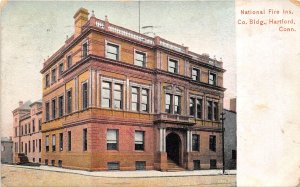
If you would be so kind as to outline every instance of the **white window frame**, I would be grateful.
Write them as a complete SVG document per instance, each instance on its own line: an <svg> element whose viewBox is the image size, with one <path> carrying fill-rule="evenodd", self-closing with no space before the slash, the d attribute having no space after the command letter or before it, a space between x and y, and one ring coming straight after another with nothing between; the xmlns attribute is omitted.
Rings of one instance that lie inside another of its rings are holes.
<svg viewBox="0 0 300 187"><path fill-rule="evenodd" d="M209 70L208 75L208 84L210 85L217 86L218 85L217 76L218 75L217 72ZM215 74L216 80L215 79L216 84L214 85L215 84L210 84L210 74Z"/></svg>
<svg viewBox="0 0 300 187"><path fill-rule="evenodd" d="M199 80L193 80L196 81L202 82L201 81L201 69L197 67L193 66L192 65L191 74L192 81L193 79L193 69L197 69L199 72Z"/></svg>
<svg viewBox="0 0 300 187"><path fill-rule="evenodd" d="M89 106L89 96L90 98L89 94L90 90L89 89L90 84L89 86L89 82L90 81L86 80L82 82L81 83L81 99L82 101L81 106L81 110L86 110ZM83 95L83 84L87 83L85 84L87 84L87 107L85 108L83 108L83 102L84 104Z"/></svg>
<svg viewBox="0 0 300 187"><path fill-rule="evenodd" d="M145 61L143 66L138 66L141 67L147 68L147 66L148 62L147 64L148 57L147 52L139 50L138 50L134 48L134 55L133 64L137 66L135 62L136 62L136 53L139 52L137 53L141 53L145 54Z"/></svg>
<svg viewBox="0 0 300 187"><path fill-rule="evenodd" d="M116 60L117 61L121 61L121 45L110 41L109 40L105 40L105 58L107 58L111 60L115 60L114 59L108 58L107 53L108 53L108 49L107 45L110 44L118 46L118 56Z"/></svg>
<svg viewBox="0 0 300 187"><path fill-rule="evenodd" d="M173 73L174 72L170 72L169 69L169 64L171 60L178 62L177 63L177 71L173 74L179 74L180 70L179 72L179 59L177 58L168 56L167 70L169 73Z"/></svg>
<svg viewBox="0 0 300 187"><path fill-rule="evenodd" d="M152 94L151 96L152 91L151 86L140 84L134 82L130 82L129 85L129 90L130 88L129 95L130 93L129 98L129 110L134 112L147 113L152 113L149 111L152 111L152 106L151 102ZM138 88L138 100L139 104L138 109L137 111L133 111L132 108L132 101L131 94L132 96L132 92L131 88L134 87ZM143 111L141 110L142 104L142 89L148 89L148 112Z"/></svg>
<svg viewBox="0 0 300 187"><path fill-rule="evenodd" d="M105 77L101 77L100 80L100 93L101 97L100 102L100 106L103 108L109 108L107 107L103 107L102 104L103 95L102 92L103 86L103 82L110 82L111 84L111 106L109 107L110 109L119 110L125 110L126 106L125 105L125 81L123 80L116 79ZM115 83L123 85L122 86L122 109L120 109L114 108L114 85Z"/></svg>
<svg viewBox="0 0 300 187"><path fill-rule="evenodd" d="M89 44L88 39L87 39L83 41L81 45L81 51L82 49L81 58L85 58L84 56L83 45L86 44L87 46L87 52L86 57L89 55Z"/></svg>

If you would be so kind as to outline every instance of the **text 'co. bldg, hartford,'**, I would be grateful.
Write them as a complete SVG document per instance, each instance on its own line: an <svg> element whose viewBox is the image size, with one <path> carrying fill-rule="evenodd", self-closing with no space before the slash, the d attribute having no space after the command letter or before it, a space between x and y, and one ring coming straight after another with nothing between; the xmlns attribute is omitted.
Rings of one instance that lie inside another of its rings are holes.
<svg viewBox="0 0 300 187"><path fill-rule="evenodd" d="M42 147L42 163L61 167L89 170L119 170L154 169L163 171L178 167L189 170L197 169L222 168L222 147L221 126L219 115L223 108L223 99L224 95L222 62L211 58L207 55L200 55L189 51L187 47L173 43L159 37L150 37L109 23L107 18L103 21L88 13L87 9L81 8L74 14L75 32L58 51L45 61L42 71L43 77L43 102Z"/></svg>

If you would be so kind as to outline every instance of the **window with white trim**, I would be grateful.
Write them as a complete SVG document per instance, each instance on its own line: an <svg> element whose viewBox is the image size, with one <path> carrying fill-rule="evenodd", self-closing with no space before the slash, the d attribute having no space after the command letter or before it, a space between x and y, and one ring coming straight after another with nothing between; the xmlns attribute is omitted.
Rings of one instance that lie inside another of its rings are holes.
<svg viewBox="0 0 300 187"><path fill-rule="evenodd" d="M209 73L209 84L211 85L215 85L216 87L216 73L210 72Z"/></svg>
<svg viewBox="0 0 300 187"><path fill-rule="evenodd" d="M102 84L102 98L101 103L102 107L109 108L111 107L111 83L109 82L103 81Z"/></svg>
<svg viewBox="0 0 300 187"><path fill-rule="evenodd" d="M144 150L144 131L135 131L135 150Z"/></svg>
<svg viewBox="0 0 300 187"><path fill-rule="evenodd" d="M173 59L169 59L168 62L168 71L172 73L178 73L178 61Z"/></svg>
<svg viewBox="0 0 300 187"><path fill-rule="evenodd" d="M83 58L86 57L87 57L88 53L88 42L86 42L82 44L82 54Z"/></svg>
<svg viewBox="0 0 300 187"><path fill-rule="evenodd" d="M121 109L123 108L122 104L123 102L122 103L123 98L122 100L123 96L123 88L122 84L116 83L114 85L114 91L113 95L114 99L114 108L117 109Z"/></svg>
<svg viewBox="0 0 300 187"><path fill-rule="evenodd" d="M83 110L87 108L88 106L88 83L86 82L82 84L82 108Z"/></svg>
<svg viewBox="0 0 300 187"><path fill-rule="evenodd" d="M116 129L108 129L107 132L107 137L106 135L107 143L107 150L117 150L118 148L118 130Z"/></svg>
<svg viewBox="0 0 300 187"><path fill-rule="evenodd" d="M135 55L134 64L141 67L146 67L146 53L144 53L139 51L135 51Z"/></svg>
<svg viewBox="0 0 300 187"><path fill-rule="evenodd" d="M192 68L192 79L196 81L200 81L200 70L196 68Z"/></svg>
<svg viewBox="0 0 300 187"><path fill-rule="evenodd" d="M119 60L119 46L115 44L109 43L107 43L106 46L106 58L107 58L115 60Z"/></svg>

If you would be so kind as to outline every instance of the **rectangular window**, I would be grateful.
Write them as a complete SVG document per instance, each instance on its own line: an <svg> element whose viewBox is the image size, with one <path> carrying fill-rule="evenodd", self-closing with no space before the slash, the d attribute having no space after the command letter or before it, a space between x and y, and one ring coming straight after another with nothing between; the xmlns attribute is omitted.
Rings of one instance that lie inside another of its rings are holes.
<svg viewBox="0 0 300 187"><path fill-rule="evenodd" d="M88 86L87 82L86 82L82 84L82 109L86 109L88 106Z"/></svg>
<svg viewBox="0 0 300 187"><path fill-rule="evenodd" d="M117 162L108 162L107 164L108 170L119 170L119 163Z"/></svg>
<svg viewBox="0 0 300 187"><path fill-rule="evenodd" d="M67 93L67 113L71 113L72 111L72 90L68 90Z"/></svg>
<svg viewBox="0 0 300 187"><path fill-rule="evenodd" d="M174 97L174 113L176 114L180 114L181 112L181 106L180 108L181 101L181 97L176 95Z"/></svg>
<svg viewBox="0 0 300 187"><path fill-rule="evenodd" d="M31 131L31 126L29 122L28 124L28 132L30 135Z"/></svg>
<svg viewBox="0 0 300 187"><path fill-rule="evenodd" d="M48 165L48 159L45 159L45 165Z"/></svg>
<svg viewBox="0 0 300 187"><path fill-rule="evenodd" d="M59 117L62 117L64 114L64 96L60 96L58 100L59 104L58 102L59 112Z"/></svg>
<svg viewBox="0 0 300 187"><path fill-rule="evenodd" d="M101 103L102 107L110 108L111 106L111 83L109 82L102 82L102 101Z"/></svg>
<svg viewBox="0 0 300 187"><path fill-rule="evenodd" d="M59 76L61 76L64 71L64 63L60 63L62 64L59 64Z"/></svg>
<svg viewBox="0 0 300 187"><path fill-rule="evenodd" d="M215 159L211 160L210 161L210 169L217 169L217 163Z"/></svg>
<svg viewBox="0 0 300 187"><path fill-rule="evenodd" d="M62 160L58 160L58 167L62 167Z"/></svg>
<svg viewBox="0 0 300 187"><path fill-rule="evenodd" d="M212 111L213 113L212 108L212 101L207 101L207 118L208 120L212 120Z"/></svg>
<svg viewBox="0 0 300 187"><path fill-rule="evenodd" d="M35 120L33 118L32 123L32 131L34 134L35 130Z"/></svg>
<svg viewBox="0 0 300 187"><path fill-rule="evenodd" d="M194 170L200 170L201 166L200 168L200 160L193 160Z"/></svg>
<svg viewBox="0 0 300 187"><path fill-rule="evenodd" d="M83 129L83 151L87 151L87 129L85 129L87 128Z"/></svg>
<svg viewBox="0 0 300 187"><path fill-rule="evenodd" d="M215 152L216 150L216 136L212 135L210 135L209 138L209 148L210 150Z"/></svg>
<svg viewBox="0 0 300 187"><path fill-rule="evenodd" d="M131 87L131 110L134 111L139 111L139 88L135 87Z"/></svg>
<svg viewBox="0 0 300 187"><path fill-rule="evenodd" d="M215 121L219 120L218 106L218 103L217 102L213 102L213 106L214 118Z"/></svg>
<svg viewBox="0 0 300 187"><path fill-rule="evenodd" d="M59 151L63 151L63 133L59 133Z"/></svg>
<svg viewBox="0 0 300 187"><path fill-rule="evenodd" d="M33 140L32 144L33 152L35 152L35 140Z"/></svg>
<svg viewBox="0 0 300 187"><path fill-rule="evenodd" d="M141 111L146 112L150 111L149 110L149 103L148 105L149 101L149 91L148 89L144 89L143 87L142 91L142 95L141 106Z"/></svg>
<svg viewBox="0 0 300 187"><path fill-rule="evenodd" d="M30 154L31 150L31 142L29 140L28 145L28 151Z"/></svg>
<svg viewBox="0 0 300 187"><path fill-rule="evenodd" d="M199 69L193 68L192 71L192 79L196 81L199 81L200 79L200 73Z"/></svg>
<svg viewBox="0 0 300 187"><path fill-rule="evenodd" d="M55 83L56 81L56 68L55 68L51 70L51 83Z"/></svg>
<svg viewBox="0 0 300 187"><path fill-rule="evenodd" d="M18 153L18 144L19 143L15 142L15 153Z"/></svg>
<svg viewBox="0 0 300 187"><path fill-rule="evenodd" d="M40 119L38 120L39 126L39 131L42 130L42 120Z"/></svg>
<svg viewBox="0 0 300 187"><path fill-rule="evenodd" d="M144 150L144 131L135 131L135 150Z"/></svg>
<svg viewBox="0 0 300 187"><path fill-rule="evenodd" d="M50 86L50 77L48 73L45 77L45 86L46 88Z"/></svg>
<svg viewBox="0 0 300 187"><path fill-rule="evenodd" d="M54 166L55 166L55 160L51 160L51 165Z"/></svg>
<svg viewBox="0 0 300 187"><path fill-rule="evenodd" d="M15 128L15 137L17 137L17 128Z"/></svg>
<svg viewBox="0 0 300 187"><path fill-rule="evenodd" d="M169 59L168 64L168 71L172 73L178 73L178 61L177 60Z"/></svg>
<svg viewBox="0 0 300 187"><path fill-rule="evenodd" d="M216 74L211 72L209 74L209 84L212 85L216 85Z"/></svg>
<svg viewBox="0 0 300 187"><path fill-rule="evenodd" d="M123 96L122 85L120 84L115 84L114 87L114 108L117 109L121 109L123 108L122 103L122 94Z"/></svg>
<svg viewBox="0 0 300 187"><path fill-rule="evenodd" d="M190 114L191 116L195 116L195 98L190 98Z"/></svg>
<svg viewBox="0 0 300 187"><path fill-rule="evenodd" d="M46 136L45 142L46 152L50 151L49 150L49 136Z"/></svg>
<svg viewBox="0 0 300 187"><path fill-rule="evenodd" d="M39 152L41 152L41 139L39 139Z"/></svg>
<svg viewBox="0 0 300 187"><path fill-rule="evenodd" d="M232 159L236 160L237 156L236 158L237 153L236 155L236 150L232 150Z"/></svg>
<svg viewBox="0 0 300 187"><path fill-rule="evenodd" d="M68 56L67 57L67 68L70 68L72 65L72 56L70 55Z"/></svg>
<svg viewBox="0 0 300 187"><path fill-rule="evenodd" d="M52 135L52 151L56 151L56 135Z"/></svg>
<svg viewBox="0 0 300 187"><path fill-rule="evenodd" d="M83 58L86 57L87 57L88 53L88 44L86 41L82 46L82 52Z"/></svg>
<svg viewBox="0 0 300 187"><path fill-rule="evenodd" d="M172 110L172 95L170 94L166 94L165 97L165 112L167 113L171 113L172 112L171 108Z"/></svg>
<svg viewBox="0 0 300 187"><path fill-rule="evenodd" d="M117 150L118 148L118 130L116 129L108 129L107 132L107 150Z"/></svg>
<svg viewBox="0 0 300 187"><path fill-rule="evenodd" d="M202 116L202 99L197 99L197 118L200 118L201 120Z"/></svg>
<svg viewBox="0 0 300 187"><path fill-rule="evenodd" d="M52 106L52 119L55 119L56 117L56 99L52 99L51 108Z"/></svg>
<svg viewBox="0 0 300 187"><path fill-rule="evenodd" d="M136 170L145 170L146 168L146 161L136 161L135 164Z"/></svg>
<svg viewBox="0 0 300 187"><path fill-rule="evenodd" d="M39 158L39 163L41 163L41 158Z"/></svg>
<svg viewBox="0 0 300 187"><path fill-rule="evenodd" d="M192 137L192 151L199 151L199 135L195 134L193 134Z"/></svg>
<svg viewBox="0 0 300 187"><path fill-rule="evenodd" d="M106 53L106 57L110 59L117 60L119 60L119 46L114 44L109 43L108 42L106 46L107 48Z"/></svg>
<svg viewBox="0 0 300 187"><path fill-rule="evenodd" d="M68 131L68 151L71 151L71 145L72 147L71 140L71 131Z"/></svg>
<svg viewBox="0 0 300 187"><path fill-rule="evenodd" d="M21 126L21 135L24 135L23 126Z"/></svg>
<svg viewBox="0 0 300 187"><path fill-rule="evenodd" d="M27 124L25 124L25 134L27 134Z"/></svg>
<svg viewBox="0 0 300 187"><path fill-rule="evenodd" d="M146 67L146 54L138 51L135 51L135 59L134 64L141 67Z"/></svg>

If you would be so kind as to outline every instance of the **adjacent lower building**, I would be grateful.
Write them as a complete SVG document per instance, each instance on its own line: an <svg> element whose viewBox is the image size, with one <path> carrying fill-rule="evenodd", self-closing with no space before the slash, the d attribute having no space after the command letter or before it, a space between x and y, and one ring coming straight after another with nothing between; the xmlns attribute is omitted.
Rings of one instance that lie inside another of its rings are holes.
<svg viewBox="0 0 300 187"><path fill-rule="evenodd" d="M19 103L19 107L13 111L13 127L14 131L13 140L13 151L14 155L13 159L14 163L22 163L26 162L41 163L42 137L41 129L42 125L42 101L37 101L32 103L28 101L24 103L21 100Z"/></svg>
<svg viewBox="0 0 300 187"><path fill-rule="evenodd" d="M13 162L13 144L12 137L6 138L8 137L1 137L1 163L4 164L12 164Z"/></svg>
<svg viewBox="0 0 300 187"><path fill-rule="evenodd" d="M43 109L42 138L42 163L48 165L93 171L106 170L148 170L152 169L164 171L168 170L185 169L190 170L222 168L222 148L221 125L219 115L223 108L223 100L225 88L223 88L223 62L210 57L206 54L199 54L192 52L186 47L164 39L157 36L153 38L113 24L109 22L107 17L103 20L96 18L93 14L89 17L87 9L81 8L74 14L74 34L66 40L64 45L48 59L44 63L41 72L43 76L43 97L42 101Z"/></svg>

